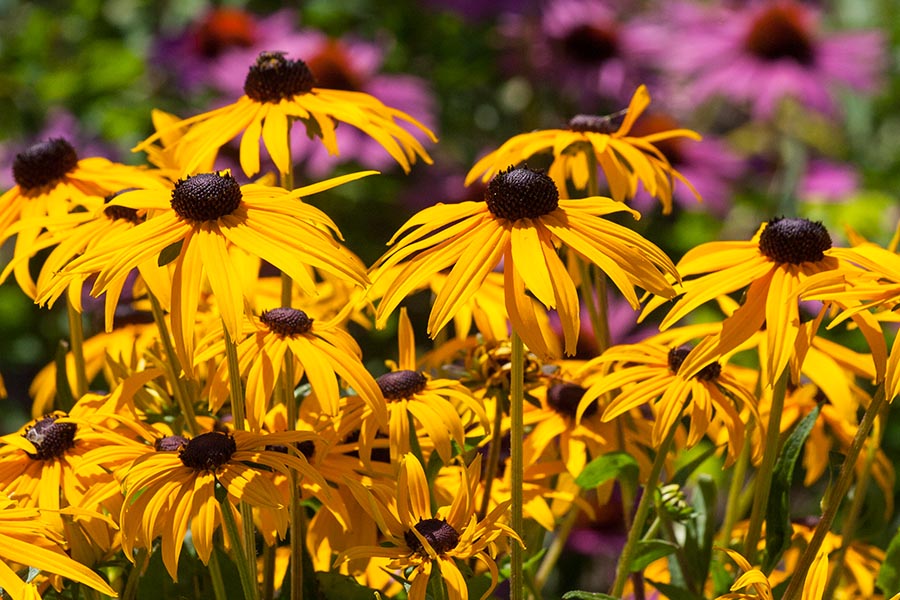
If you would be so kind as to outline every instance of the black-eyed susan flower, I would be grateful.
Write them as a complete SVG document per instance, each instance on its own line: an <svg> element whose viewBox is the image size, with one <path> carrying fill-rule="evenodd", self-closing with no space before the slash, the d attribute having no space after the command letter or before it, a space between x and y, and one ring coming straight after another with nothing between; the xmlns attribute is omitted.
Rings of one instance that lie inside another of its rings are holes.
<svg viewBox="0 0 900 600"><path fill-rule="evenodd" d="M758 567L752 567L745 557L736 551L728 549L722 549L740 568L743 572L731 586L731 592L717 597L716 600L737 600L741 599L770 600L774 599L773 590L773 585L768 576ZM795 575L804 577L802 600L820 600L823 594L828 575L828 554L820 551L808 573Z"/></svg>
<svg viewBox="0 0 900 600"><path fill-rule="evenodd" d="M410 429L417 422L444 464L450 464L453 453L451 442L455 442L461 450L464 446L465 429L472 424L479 424L485 429L489 428L487 416L482 405L467 388L454 379L434 378L418 368L413 329L405 310L401 310L399 327L399 361L392 365L391 371L377 378L377 384L387 402L390 415L389 432L391 459L395 461L411 451L410 435L420 435Z"/></svg>
<svg viewBox="0 0 900 600"><path fill-rule="evenodd" d="M534 353L549 356L548 333L541 331L527 289L548 309L556 308L562 322L566 354L574 354L579 330L580 308L574 283L557 251L563 246L604 271L636 309L639 305L635 285L666 297L675 294L665 276L677 278L673 264L661 250L635 232L599 217L614 212L632 212L622 204L601 196L578 200L560 200L556 185L547 175L525 168L511 168L493 177L487 189L484 202L466 202L450 205L439 204L421 211L405 223L389 242L394 245L376 264L375 282L385 272L392 278L378 306L376 322L381 326L405 296L444 269L451 268L447 280L435 298L428 324L428 333L434 337L483 284L489 273L502 262L506 309L513 328ZM399 264L402 268L399 273L391 268Z"/></svg>
<svg viewBox="0 0 900 600"><path fill-rule="evenodd" d="M119 164L100 157L79 159L74 147L63 138L54 138L34 145L16 156L13 166L13 174L16 185L0 197L0 244L16 233L14 253L14 275L21 289L31 297L35 297L35 286L28 268L28 258L47 245L39 244L37 239L43 228L42 218L50 217L58 219L80 206L92 210L102 206L104 197L126 188L160 189L165 187L167 181L156 173L137 167ZM14 233L9 228L18 222Z"/></svg>
<svg viewBox="0 0 900 600"><path fill-rule="evenodd" d="M706 365L736 348L765 326L766 350L764 369L770 378L765 383L771 386L788 364L803 326L800 313L799 294L805 278L827 271L847 282L863 276L864 272L856 263L858 257L853 248L833 249L830 235L821 223L799 218L775 218L761 226L750 241L711 242L692 249L678 262L678 269L684 280L679 291L683 293L661 322L660 329L666 329L709 300L746 288L742 305L723 322L719 333L701 342L683 365L688 377ZM869 343L877 369L885 363L886 353L883 335L877 322L868 313L856 313L852 317ZM840 298L840 293L821 294L818 299L845 307L850 306ZM663 303L664 299L654 299L647 306L645 314ZM818 315L828 308L823 304Z"/></svg>
<svg viewBox="0 0 900 600"><path fill-rule="evenodd" d="M43 516L37 508L20 505L5 496L0 495L0 588L14 600L22 600L41 597L35 589L29 587L34 574L29 574L29 582L23 581L12 567L18 565L35 569L59 576L88 586L106 595L115 597L116 593L103 578L87 567L69 556L64 549L66 541Z"/></svg>
<svg viewBox="0 0 900 600"><path fill-rule="evenodd" d="M673 129L640 136L629 135L634 124L651 101L646 86L641 85L634 94L621 124L615 129L612 116L578 115L570 120L566 128L541 130L517 135L477 162L468 173L466 180L467 186L481 176L485 182L511 165L519 164L540 153L552 153L553 161L547 172L564 195L568 181L577 189L585 190L594 174L592 170L599 164L606 178L611 195L618 202L634 197L640 183L651 195L660 199L666 212L671 212L673 179L680 180L697 195L692 185L673 167L665 156L654 144L675 138L701 139L698 134L688 129Z"/></svg>
<svg viewBox="0 0 900 600"><path fill-rule="evenodd" d="M145 222L102 241L67 266L59 277L82 277L87 273L98 273L91 294L98 295L113 287L134 268L159 257L167 247L175 250L171 305L173 333L183 368L190 370L194 345L193 330L204 277L208 281L225 326L232 338L239 338L248 293L230 252L234 249L264 259L288 275L307 293L315 293L316 285L308 267L312 266L359 285L367 283L365 269L360 260L334 238L340 235L336 226L323 212L301 201L300 197L325 190L368 174L359 173L327 180L289 192L281 188L252 184L240 186L230 173L204 173L180 180L171 189L126 192L116 197L109 205L158 213Z"/></svg>
<svg viewBox="0 0 900 600"><path fill-rule="evenodd" d="M318 136L330 154L338 154L335 126L345 123L362 131L378 142L407 172L418 157L430 164L431 160L421 143L399 123L405 123L419 129L436 141L432 133L423 125L402 111L386 106L376 98L365 93L316 87L316 78L303 60L288 60L283 52L262 52L249 70L244 85L244 94L234 103L169 125L137 146L134 150L141 150L161 136L183 128L188 129L174 147L175 162L181 165L184 173L192 173L198 166L216 155L221 147L241 134L240 153L241 167L248 177L260 171L260 138L280 173L291 173L292 167L288 133L293 120L302 121L312 135Z"/></svg>
<svg viewBox="0 0 900 600"><path fill-rule="evenodd" d="M286 355L290 350L294 366L295 384L305 375L320 405L325 413L335 416L339 414L340 384L341 377L367 403L379 423L388 423L384 399L375 380L362 364L360 348L353 338L333 322L324 322L310 318L303 310L285 307L265 311L253 321L251 333L246 339L238 337L237 352L241 375L247 380L245 413L252 431L259 431L284 365ZM227 361L221 361L219 368L213 377L209 395L211 410L217 411L230 395ZM201 363L214 357L224 357L226 349L220 332L213 331L203 344L207 346L198 352L197 362Z"/></svg>
<svg viewBox="0 0 900 600"><path fill-rule="evenodd" d="M745 408L759 422L756 399L728 369L714 361L692 376L684 376L681 371L685 359L691 350L688 346L665 346L650 339L637 344L614 346L587 364L583 382L587 390L578 402L576 416L581 419L595 406L594 402L606 395L617 391L603 408L602 419L608 421L644 404L651 404L656 415L651 441L656 448L681 416L690 416L690 428L686 442L687 447L695 445L707 432L708 426L715 412L722 419L729 434L727 453L729 463L735 459L745 443L747 424L740 414Z"/></svg>
<svg viewBox="0 0 900 600"><path fill-rule="evenodd" d="M366 504L386 539L386 545L350 548L343 551L337 562L370 557L392 558L389 568L400 570L411 584L408 593L410 600L424 600L429 579L433 571L438 568L451 600L468 600L468 591L465 580L456 561L477 560L491 572L492 584L480 600L489 597L497 583L499 575L495 560L497 552L497 540L502 536L518 537L510 528L498 521L508 506L500 505L479 522L475 516L475 500L480 468L480 457L476 458L466 470L464 480L451 504L432 509L429 485L422 466L411 453L401 458L399 477L395 490L376 487L373 493L354 485L355 495L369 499Z"/></svg>
<svg viewBox="0 0 900 600"><path fill-rule="evenodd" d="M125 498L120 523L123 532L122 543L127 556L131 556L134 547L149 548L155 538L161 537L162 558L168 572L175 580L180 551L190 525L194 547L204 564L208 563L213 545L213 534L221 523L223 509L216 497L217 486L223 488L232 507L242 502L271 513L282 538L287 530L288 520L287 508L273 482L273 473L294 474L318 484L324 502L331 498L328 485L294 445L315 438L310 432L289 432L258 434L242 431L226 433L210 431L189 439L178 434L156 440L155 451L136 458L124 478ZM289 449L281 453L275 447Z"/></svg>

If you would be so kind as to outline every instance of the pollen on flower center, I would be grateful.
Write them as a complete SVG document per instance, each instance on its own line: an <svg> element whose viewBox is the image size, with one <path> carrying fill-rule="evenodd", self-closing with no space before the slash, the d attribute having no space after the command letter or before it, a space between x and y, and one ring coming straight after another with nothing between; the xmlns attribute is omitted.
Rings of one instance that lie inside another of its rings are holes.
<svg viewBox="0 0 900 600"><path fill-rule="evenodd" d="M34 445L36 453L27 452L28 456L35 460L46 460L58 458L75 445L74 438L77 428L76 424L68 422L62 423L56 422L60 417L65 415L47 415L26 429L23 436Z"/></svg>
<svg viewBox="0 0 900 600"><path fill-rule="evenodd" d="M815 59L814 47L809 37L800 7L791 4L781 5L776 4L769 7L755 19L744 41L745 47L751 54L765 61L774 61L782 59L792 59L803 65L810 65Z"/></svg>
<svg viewBox="0 0 900 600"><path fill-rule="evenodd" d="M213 221L230 214L238 208L242 199L240 184L228 173L223 174L215 173L206 173L193 176L188 176L184 179L176 182L172 195L171 206L178 216L184 219L198 222Z"/></svg>
<svg viewBox="0 0 900 600"><path fill-rule="evenodd" d="M460 534L444 519L429 518L418 522L415 526L415 530L425 538L437 554L442 554L453 549L459 544ZM404 532L404 538L409 548L415 553L427 558L427 554L422 543L412 530Z"/></svg>
<svg viewBox="0 0 900 600"><path fill-rule="evenodd" d="M382 375L375 380L386 399L397 400L409 398L425 389L427 383L427 379L423 373L410 370L399 370Z"/></svg>
<svg viewBox="0 0 900 600"><path fill-rule="evenodd" d="M692 349L687 346L672 347L668 354L668 367L673 374L677 374L681 366ZM721 366L718 362L714 362L707 365L694 376L698 379L704 381L715 381L721 373Z"/></svg>
<svg viewBox="0 0 900 600"><path fill-rule="evenodd" d="M547 174L524 167L520 168L511 167L506 171L501 171L489 182L485 194L485 201L490 212L495 216L513 221L525 218L537 218L550 213L558 207L559 193L554 181Z"/></svg>
<svg viewBox="0 0 900 600"><path fill-rule="evenodd" d="M154 445L156 451L167 452L179 451L188 444L188 439L179 435L172 435L157 439Z"/></svg>
<svg viewBox="0 0 900 600"><path fill-rule="evenodd" d="M567 124L567 128L572 131L581 132L589 132L605 134L613 133L617 129L610 114L603 116L583 114L578 114L571 118Z"/></svg>
<svg viewBox="0 0 900 600"><path fill-rule="evenodd" d="M814 222L801 218L773 218L762 231L759 240L759 250L766 256L779 263L800 264L804 262L816 262L824 259L824 251L830 249L832 245L832 241L827 230L821 222Z"/></svg>
<svg viewBox="0 0 900 600"><path fill-rule="evenodd" d="M26 150L16 155L13 165L13 176L15 181L24 192L36 190L54 183L76 168L78 159L75 149L63 138L54 138L31 146Z"/></svg>
<svg viewBox="0 0 900 600"><path fill-rule="evenodd" d="M216 432L208 432L199 435L189 441L180 450L179 457L182 463L187 467L200 471L215 471L227 463L237 450L234 438L228 434Z"/></svg>
<svg viewBox="0 0 900 600"><path fill-rule="evenodd" d="M586 390L582 386L572 383L559 383L551 386L547 392L547 401L548 405L561 415L574 419L576 415L578 406ZM589 417L597 413L597 403L591 403L587 408L583 414L584 417Z"/></svg>
<svg viewBox="0 0 900 600"><path fill-rule="evenodd" d="M313 74L305 62L301 60L287 60L284 52L260 52L255 64L251 67L245 79L244 90L247 96L258 103L277 103L284 99L289 99L297 95L308 93L316 84L316 80Z"/></svg>
<svg viewBox="0 0 900 600"><path fill-rule="evenodd" d="M284 336L290 336L304 334L310 331L314 320L307 315L304 311L287 307L281 307L265 311L261 314L260 319L270 330Z"/></svg>
<svg viewBox="0 0 900 600"><path fill-rule="evenodd" d="M139 215L137 209L115 205L109 205L104 207L104 215L111 220L124 220L137 225L145 220L145 215ZM119 195L129 191L133 191L137 188L127 188L113 194L106 196L104 200L107 204Z"/></svg>

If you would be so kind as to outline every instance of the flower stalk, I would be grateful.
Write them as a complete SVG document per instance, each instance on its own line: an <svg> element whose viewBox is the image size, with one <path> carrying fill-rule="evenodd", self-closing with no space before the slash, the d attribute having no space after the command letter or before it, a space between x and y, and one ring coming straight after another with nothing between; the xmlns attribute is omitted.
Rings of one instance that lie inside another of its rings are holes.
<svg viewBox="0 0 900 600"><path fill-rule="evenodd" d="M512 350L511 357L511 377L510 386L511 454L510 458L511 470L511 508L510 525L520 539L524 539L523 496L524 470L523 450L524 428L524 342L514 330L511 339ZM511 541L510 589L510 600L523 600L525 589L523 566L524 562L524 549L521 544Z"/></svg>

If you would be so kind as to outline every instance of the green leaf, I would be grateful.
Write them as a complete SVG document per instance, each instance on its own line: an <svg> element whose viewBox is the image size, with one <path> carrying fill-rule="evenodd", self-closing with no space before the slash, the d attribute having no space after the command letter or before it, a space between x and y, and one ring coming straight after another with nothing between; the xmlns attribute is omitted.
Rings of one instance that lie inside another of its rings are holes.
<svg viewBox="0 0 900 600"><path fill-rule="evenodd" d="M797 459L819 413L818 406L806 416L788 437L774 467L771 487L766 510L766 549L762 572L769 573L790 545L792 530L790 519L790 490Z"/></svg>
<svg viewBox="0 0 900 600"><path fill-rule="evenodd" d="M688 558L685 562L687 571L684 576L690 589L701 590L707 578L712 557L714 536L716 527L715 518L717 491L712 477L704 474L697 478L697 486L693 495L694 517L685 524L685 537L683 553Z"/></svg>
<svg viewBox="0 0 900 600"><path fill-rule="evenodd" d="M636 460L630 455L624 452L611 452L597 458L588 463L576 479L576 483L583 488L592 489L610 480L624 476L629 478L636 477L638 472L638 465Z"/></svg>
<svg viewBox="0 0 900 600"><path fill-rule="evenodd" d="M562 599L565 600L620 600L617 598L608 594L582 591L570 591L563 594Z"/></svg>
<svg viewBox="0 0 900 600"><path fill-rule="evenodd" d="M325 599L330 600L371 600L374 596L374 590L370 588L360 585L356 580L349 576L334 572L316 572L315 576L318 581L318 590Z"/></svg>
<svg viewBox="0 0 900 600"><path fill-rule="evenodd" d="M67 412L74 406L75 400L69 382L67 374L67 356L69 349L69 343L60 339L54 361L56 369L55 379L56 385L56 397L58 405L61 409Z"/></svg>
<svg viewBox="0 0 900 600"><path fill-rule="evenodd" d="M702 453L692 460L678 469L672 478L671 483L677 483L681 487L685 486L689 477L711 456L716 452L717 448L715 445L709 445Z"/></svg>
<svg viewBox="0 0 900 600"><path fill-rule="evenodd" d="M648 579L646 581L671 600L704 600L704 597L693 593L677 586Z"/></svg>
<svg viewBox="0 0 900 600"><path fill-rule="evenodd" d="M900 529L898 529L887 548L884 560L878 573L876 582L881 589L887 591L900 590Z"/></svg>
<svg viewBox="0 0 900 600"><path fill-rule="evenodd" d="M676 544L663 540L647 540L638 542L630 567L630 572L637 572L641 571L654 561L674 553L679 548Z"/></svg>
<svg viewBox="0 0 900 600"><path fill-rule="evenodd" d="M181 252L183 240L179 240L168 246L161 251L158 258L158 266L162 267L170 263L176 259Z"/></svg>

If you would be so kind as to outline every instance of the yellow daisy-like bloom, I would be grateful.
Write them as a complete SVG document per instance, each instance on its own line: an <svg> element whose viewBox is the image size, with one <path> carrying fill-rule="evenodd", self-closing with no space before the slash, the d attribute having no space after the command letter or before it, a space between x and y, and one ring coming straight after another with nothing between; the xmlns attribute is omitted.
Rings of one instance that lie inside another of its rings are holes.
<svg viewBox="0 0 900 600"><path fill-rule="evenodd" d="M109 596L116 597L116 592L98 575L66 554L63 548L65 539L54 531L50 524L36 508L20 506L5 496L0 495L0 588L14 600L24 600L28 598L40 598L39 594L17 575L10 565L23 565L64 577L75 582L81 583Z"/></svg>
<svg viewBox="0 0 900 600"><path fill-rule="evenodd" d="M69 142L61 138L54 138L34 145L16 156L13 166L13 174L16 185L0 197L0 245L14 233L17 237L14 252L14 272L16 280L22 290L31 297L35 298L35 286L28 268L28 258L47 245L38 244L37 239L43 228L42 218L49 217L58 219L80 206L92 211L103 204L104 197L126 188L163 188L166 181L154 172L112 162L104 158L94 157L79 160L76 151ZM20 221L14 232L9 228Z"/></svg>
<svg viewBox="0 0 900 600"><path fill-rule="evenodd" d="M594 174L592 170L598 163L604 172L612 197L621 202L634 196L640 182L651 195L660 199L666 213L671 212L673 179L679 179L700 197L691 184L673 168L666 157L654 144L674 138L701 139L696 132L686 129L674 129L642 136L629 135L634 123L651 102L646 86L641 85L634 94L620 126L614 130L611 117L588 115L577 115L570 120L566 129L541 130L517 135L477 162L467 175L466 186L481 177L485 182L511 164L518 164L537 154L552 152L553 161L547 172L564 194L566 189L566 182L571 181L576 189L585 190Z"/></svg>
<svg viewBox="0 0 900 600"><path fill-rule="evenodd" d="M384 399L378 386L361 362L361 350L353 338L333 323L323 322L310 318L303 310L282 307L266 311L253 323L254 329L250 336L238 342L237 353L241 375L247 379L245 413L251 430L259 432L284 365L286 354L290 349L294 363L295 385L305 375L323 410L334 417L339 414L340 391L338 377L343 378L368 405L379 423L388 424L388 415ZM212 379L209 395L210 410L217 411L231 394L227 361L223 360ZM224 357L226 348L220 331L213 331L201 345L208 346L199 351L195 361L199 364L215 357Z"/></svg>
<svg viewBox="0 0 900 600"><path fill-rule="evenodd" d="M126 556L131 557L134 546L149 548L156 537L162 536L161 548L163 561L171 577L176 580L179 555L189 524L193 543L202 562L207 565L213 546L213 533L222 520L221 509L232 509L242 501L262 510L271 511L283 538L288 526L287 508L273 482L272 472L287 474L294 472L320 486L324 502L331 497L327 484L293 445L316 438L310 432L286 432L264 435L241 431L226 433L211 431L189 439L175 434L157 440L154 451L135 460L125 477L125 500L121 517L122 541ZM230 508L221 507L215 496L217 484L226 490ZM287 453L277 451L275 447L288 449Z"/></svg>
<svg viewBox="0 0 900 600"><path fill-rule="evenodd" d="M251 291L245 289L229 249L235 248L266 260L288 275L307 293L315 293L316 286L307 266L312 266L359 285L367 284L365 269L359 259L339 243L333 236L341 237L337 227L323 212L301 201L301 197L319 192L370 174L362 172L320 182L289 192L281 188L251 184L240 186L229 173L206 173L179 180L172 189L165 191L148 190L122 193L110 205L158 212L145 222L93 246L66 267L60 277L82 277L87 273L98 273L91 294L98 295L111 289L134 268L159 258L164 250L175 248L172 294L172 331L183 369L191 371L194 343L193 332L204 274L208 281L227 331L234 338L240 337L246 299Z"/></svg>
<svg viewBox="0 0 900 600"><path fill-rule="evenodd" d="M403 570L411 584L408 593L409 600L425 600L429 577L437 564L451 600L468 600L468 592L465 579L455 561L476 559L486 566L492 577L492 584L480 600L489 597L497 583L499 574L495 560L497 539L504 535L519 540L514 531L498 521L507 509L507 504L501 504L481 521L477 521L475 501L480 469L480 456L475 459L465 472L464 481L450 505L432 510L429 486L422 466L413 455L405 455L400 462L399 480L395 491L375 487L374 493L354 484L351 488L364 505L370 507L370 513L387 539L389 545L349 548L338 559L338 563L359 558L378 557L393 559L389 568Z"/></svg>
<svg viewBox="0 0 900 600"><path fill-rule="evenodd" d="M618 212L635 212L608 198L595 197L579 200L560 200L556 185L547 175L526 168L510 169L492 178L483 201L431 206L409 219L388 243L395 244L377 263L376 282L385 272L392 278L379 304L375 321L380 327L402 299L445 268L453 267L435 299L428 323L428 334L434 337L483 284L489 273L502 261L506 309L513 328L534 353L549 357L551 345L545 341L526 288L547 308L557 310L563 327L566 354L574 354L580 325L578 297L574 283L557 251L561 245L603 270L636 309L639 305L634 285L668 298L675 294L665 275L678 279L673 263L659 248L632 231L598 216ZM390 267L403 264L399 274Z"/></svg>
<svg viewBox="0 0 900 600"><path fill-rule="evenodd" d="M604 408L601 419L608 421L644 404L653 403L656 416L652 436L652 444L656 448L679 418L686 415L690 417L690 428L686 442L687 447L695 445L706 433L714 412L722 418L729 433L728 448L728 464L736 459L745 442L746 425L740 413L745 407L759 423L755 397L741 382L718 363L711 363L695 374L688 376L682 374L683 362L691 350L686 346L666 346L648 340L637 344L614 346L586 365L588 373L583 380L583 385L588 388L578 404L577 418L581 419L599 398L616 390L620 390ZM599 369L590 374L592 368Z"/></svg>
<svg viewBox="0 0 900 600"><path fill-rule="evenodd" d="M389 426L390 454L393 462L410 452L410 415L420 425L445 465L450 463L453 454L451 441L455 442L460 449L464 448L465 428L477 418L483 428L488 429L489 423L482 404L462 385L454 379L433 378L417 368L414 336L412 326L404 308L401 312L398 335L399 341L399 361L391 371L377 378L377 383L388 403L390 418ZM364 445L370 445L374 438L364 441ZM374 429L369 429L370 435L374 436Z"/></svg>
<svg viewBox="0 0 900 600"><path fill-rule="evenodd" d="M717 597L716 600L737 600L741 599L764 600L773 600L772 584L767 576L758 568L754 568L739 552L728 549L722 549L741 569L743 573L734 583L731 587L732 592ZM828 554L821 551L816 557L808 573L794 575L804 577L804 583L801 600L822 600L828 574ZM751 592L738 592L744 588L751 588Z"/></svg>
<svg viewBox="0 0 900 600"><path fill-rule="evenodd" d="M243 132L240 145L240 163L245 174L249 177L260 171L259 142L261 138L279 172L288 174L292 170L288 134L292 119L302 121L310 131L319 136L330 154L339 154L334 130L338 123L345 123L359 129L381 144L407 173L418 157L431 164L431 159L418 140L397 121L403 121L419 129L436 141L433 133L415 119L403 112L385 105L366 93L315 87L315 77L303 60L288 60L282 52L262 52L248 72L244 86L245 94L234 103L169 125L137 146L134 150L142 150L158 138L187 126L187 130L174 147L174 161L188 174L215 155L220 148Z"/></svg>
<svg viewBox="0 0 900 600"><path fill-rule="evenodd" d="M709 300L746 288L745 297L740 307L723 322L719 333L701 342L683 364L686 376L691 376L708 364L741 345L765 326L766 344L764 371L768 376L766 384L773 385L791 359L799 336L804 329L799 310L799 292L806 278L827 271L848 281L864 276L864 272L856 264L859 255L851 248L833 248L830 236L822 224L799 218L776 218L762 225L751 241L714 242L701 245L689 251L678 264L680 275L686 278L680 289L683 294L662 321L659 328L666 329ZM877 369L882 370L886 359L885 339L877 322L868 313L857 313L852 317L869 343ZM819 299L847 307L836 293ZM656 298L647 305L644 316L666 300Z"/></svg>

